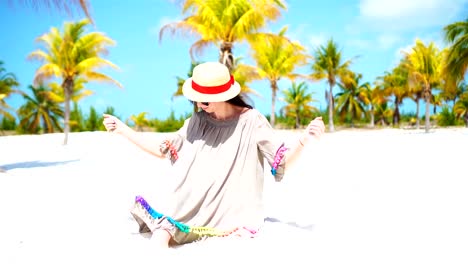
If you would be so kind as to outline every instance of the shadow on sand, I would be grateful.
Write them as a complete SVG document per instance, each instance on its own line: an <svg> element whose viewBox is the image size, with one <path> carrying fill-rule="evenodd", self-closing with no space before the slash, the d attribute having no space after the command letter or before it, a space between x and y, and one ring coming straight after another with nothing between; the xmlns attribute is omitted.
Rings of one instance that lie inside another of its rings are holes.
<svg viewBox="0 0 468 264"><path fill-rule="evenodd" d="M76 159L72 160L60 161L54 162L34 161L21 162L9 164L0 165L0 171L6 171L14 169L23 168L47 167L53 166L62 165L74 162L76 162L80 161L79 159Z"/></svg>
<svg viewBox="0 0 468 264"><path fill-rule="evenodd" d="M285 222L279 219L270 217L266 217L263 221L275 223L280 223L284 224L297 228L310 231L314 228L314 226L313 224L307 225L300 225L295 222Z"/></svg>

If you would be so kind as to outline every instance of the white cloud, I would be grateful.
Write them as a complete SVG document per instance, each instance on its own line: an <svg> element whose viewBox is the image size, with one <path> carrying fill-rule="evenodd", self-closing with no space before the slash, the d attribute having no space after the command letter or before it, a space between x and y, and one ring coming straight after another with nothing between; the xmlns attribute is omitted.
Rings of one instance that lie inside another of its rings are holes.
<svg viewBox="0 0 468 264"><path fill-rule="evenodd" d="M372 43L368 40L356 38L352 39L347 39L345 45L348 46L353 47L362 50L366 50L372 47Z"/></svg>
<svg viewBox="0 0 468 264"><path fill-rule="evenodd" d="M174 17L176 18L170 17L164 17L163 15L159 21L159 23L155 26L151 28L150 29L150 34L155 36L159 37L160 29L165 25L175 22L179 21L182 19L179 17Z"/></svg>
<svg viewBox="0 0 468 264"><path fill-rule="evenodd" d="M318 35L309 35L307 43L310 45L313 50L324 44L328 41L329 38L330 37L323 33L319 33Z"/></svg>
<svg viewBox="0 0 468 264"><path fill-rule="evenodd" d="M379 47L383 49L388 49L392 47L401 40L401 37L395 34L382 34L377 37L378 48Z"/></svg>
<svg viewBox="0 0 468 264"><path fill-rule="evenodd" d="M393 34L381 34L372 39L354 38L347 39L346 42L346 46L348 46L356 48L360 50L386 50L394 47L396 43L400 42L401 38L397 35Z"/></svg>
<svg viewBox="0 0 468 264"><path fill-rule="evenodd" d="M467 8L468 0L379 0L361 0L359 6L360 13L359 24L354 26L365 25L372 25L374 29L387 30L394 30L401 31L418 29L418 28L444 25L450 23L453 19L461 14Z"/></svg>
<svg viewBox="0 0 468 264"><path fill-rule="evenodd" d="M405 45L400 47L395 51L394 56L394 65L397 65L404 56L405 54L413 52L412 51L412 50L416 43L417 38L418 39L424 43L425 45L429 45L432 41L440 51L441 50L445 47L440 41L433 40L436 39L433 35L426 35L424 36L415 38L410 42Z"/></svg>

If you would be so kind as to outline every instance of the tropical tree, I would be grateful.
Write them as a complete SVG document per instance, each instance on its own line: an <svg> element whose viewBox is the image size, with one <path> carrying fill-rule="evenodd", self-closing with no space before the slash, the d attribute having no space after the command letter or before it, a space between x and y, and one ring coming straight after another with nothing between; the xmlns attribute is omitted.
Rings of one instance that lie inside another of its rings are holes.
<svg viewBox="0 0 468 264"><path fill-rule="evenodd" d="M0 115L2 119L5 117L11 120L15 118L9 112L11 108L6 102L6 99L14 93L21 93L20 91L13 88L19 86L19 82L18 82L16 77L12 72L7 72L4 66L3 67L4 62L0 60Z"/></svg>
<svg viewBox="0 0 468 264"><path fill-rule="evenodd" d="M328 105L329 125L329 131L332 132L334 131L333 115L334 109L333 92L333 88L336 84L337 80L346 78L349 72L349 67L352 62L352 59L343 61L342 57L342 53L339 49L337 43L334 42L333 39L329 39L327 43L318 47L315 51L314 56L314 61L312 65L312 70L311 77L316 80L321 80L326 79L329 86L328 92L326 92Z"/></svg>
<svg viewBox="0 0 468 264"><path fill-rule="evenodd" d="M243 40L252 33L256 33L265 26L268 22L277 20L281 16L280 9L287 9L282 0L233 0L217 1L195 0L185 0L183 3L182 14L189 14L185 19L164 25L160 30L160 41L163 37L164 33L168 31L173 35L178 32L191 34L194 33L198 34L200 38L190 47L190 52L193 62L195 54L202 54L205 48L211 45L215 45L219 50L219 61L227 66L231 72L234 66L234 56L232 50L235 43Z"/></svg>
<svg viewBox="0 0 468 264"><path fill-rule="evenodd" d="M70 96L70 100L73 102L78 102L86 97L87 97L94 94L94 92L90 90L86 89L85 85L89 82L85 79L81 77L77 78L76 78L74 82L74 86L72 90L72 94ZM64 90L60 84L56 82L52 82L47 85L51 88L51 90L49 96L51 99L59 103L64 103L65 101L65 97Z"/></svg>
<svg viewBox="0 0 468 264"><path fill-rule="evenodd" d="M389 96L393 97L394 110L393 113L392 123L394 126L399 124L400 120L400 107L403 103L403 100L411 95L410 89L408 87L408 70L406 64L401 63L394 68L393 68L391 72L386 71L383 76L377 78L381 83L384 88L384 92ZM416 116L418 120L419 112L416 108Z"/></svg>
<svg viewBox="0 0 468 264"><path fill-rule="evenodd" d="M63 111L59 104L48 98L49 92L49 88L41 84L36 87L29 84L28 88L32 93L32 95L24 94L22 95L27 102L18 109L18 115L20 119L19 126L25 131L29 133L36 133L42 130L46 133L52 133L57 130L61 132L62 130L60 122L61 118L63 115Z"/></svg>
<svg viewBox="0 0 468 264"><path fill-rule="evenodd" d="M115 44L115 42L104 34L99 32L95 32L85 33L85 27L91 23L87 18L77 22L65 22L63 33L53 26L49 33L42 34L36 41L43 45L43 49L39 49L29 54L28 59L41 61L42 65L36 70L35 82L51 79L55 77L60 79L64 97L64 132L65 136L64 141L66 145L68 141L68 134L70 130L69 122L70 112L70 104L71 98L74 92L75 82L80 79L88 81L97 81L108 82L116 85L122 88L121 84L110 77L97 71L105 65L118 70L118 67L111 62L100 57L108 53L107 47Z"/></svg>
<svg viewBox="0 0 468 264"><path fill-rule="evenodd" d="M96 110L92 105L90 108L90 110L86 120L86 130L89 131L95 131L99 130L101 123L102 125L103 118L99 115L98 114Z"/></svg>
<svg viewBox="0 0 468 264"><path fill-rule="evenodd" d="M369 86L369 89L364 90L363 99L364 103L369 106L370 126L372 128L374 128L375 124L375 117L377 109L382 105L388 102L387 94L385 92L382 86L378 85L374 85L376 86Z"/></svg>
<svg viewBox="0 0 468 264"><path fill-rule="evenodd" d="M312 118L312 113L320 111L315 107L310 104L318 100L312 99L312 94L307 91L309 86L304 82L300 82L298 85L296 82L292 82L292 86L288 89L282 91L284 95L283 99L287 104L282 108L286 116L291 117L295 119L295 129L299 128L303 117L308 119Z"/></svg>
<svg viewBox="0 0 468 264"><path fill-rule="evenodd" d="M150 125L150 121L148 120L146 116L147 116L148 112L142 112L136 115L132 115L131 114L130 119L134 124L136 130L141 132L146 127Z"/></svg>
<svg viewBox="0 0 468 264"><path fill-rule="evenodd" d="M441 87L441 91L440 93L441 99L448 102L448 101L453 102L453 105L459 99L461 95L468 91L468 84L464 81L459 81L455 86L449 85L444 85Z"/></svg>
<svg viewBox="0 0 468 264"><path fill-rule="evenodd" d="M253 66L241 63L243 57L237 57L234 61L234 67L232 73L235 79L239 84L241 88L241 92L240 92L243 97L243 99L248 101L253 102L252 96L261 97L259 93L248 84L255 80L259 80L263 77L261 77L257 68Z"/></svg>
<svg viewBox="0 0 468 264"><path fill-rule="evenodd" d="M283 27L277 35L269 33L261 33L253 35L249 38L249 43L252 49L252 58L254 59L258 73L262 79L267 79L270 83L271 92L272 90L270 125L275 126L275 109L278 86L278 82L283 78L294 80L297 78L308 78L305 76L295 72L296 68L306 65L310 57L306 54L306 50L300 43L291 41L290 39L285 36L288 27Z"/></svg>
<svg viewBox="0 0 468 264"><path fill-rule="evenodd" d="M392 118L394 114L393 113L394 111L395 110L390 107L388 102L383 102L383 103L376 106L375 111L375 116L376 124L379 124L383 126L388 124L391 122L387 121Z"/></svg>
<svg viewBox="0 0 468 264"><path fill-rule="evenodd" d="M176 77L177 85L177 89L173 94L171 97L172 102L176 97L184 96L183 95L183 90L182 92L183 85L188 78L192 77L194 68L201 62L191 61L190 69L185 78L177 76ZM199 111L197 106L196 103L193 103L193 112Z"/></svg>
<svg viewBox="0 0 468 264"><path fill-rule="evenodd" d="M73 102L73 106L70 113L70 131L73 132L80 132L85 130L85 118L82 111L77 102Z"/></svg>
<svg viewBox="0 0 468 264"><path fill-rule="evenodd" d="M354 120L361 118L366 114L365 103L366 97L369 92L370 88L370 84L368 82L360 83L362 78L362 74L357 74L350 71L349 76L343 83L337 83L341 90L342 91L336 94L337 101L336 105L337 111L340 116L342 120L348 117L350 118L351 126L354 127Z"/></svg>
<svg viewBox="0 0 468 264"><path fill-rule="evenodd" d="M457 83L464 79L466 73L468 68L468 17L465 21L461 21L450 24L444 27L444 32L446 41L451 45L448 50L446 62L444 69L444 72L452 83Z"/></svg>
<svg viewBox="0 0 468 264"><path fill-rule="evenodd" d="M466 127L468 127L468 92L463 94L462 95L458 101L455 104L453 108L453 112L456 114L457 118L458 118L462 117L464 121Z"/></svg>
<svg viewBox="0 0 468 264"><path fill-rule="evenodd" d="M65 12L71 15L73 8L78 7L85 15L92 22L92 18L89 11L90 7L88 0L64 0L60 1L54 0L30 0L26 1L24 0L20 0L19 3L23 5L29 5L36 10L43 6L49 9L56 8L60 12ZM10 0L6 2L12 3L16 1L14 1Z"/></svg>
<svg viewBox="0 0 468 264"><path fill-rule="evenodd" d="M430 122L430 107L432 95L432 88L440 85L442 73L443 52L439 51L434 42L432 42L426 45L420 40L416 40L416 43L410 52L406 53L406 56L409 62L409 72L410 80L417 85L421 85L423 88L426 107L425 110L425 133L429 132Z"/></svg>

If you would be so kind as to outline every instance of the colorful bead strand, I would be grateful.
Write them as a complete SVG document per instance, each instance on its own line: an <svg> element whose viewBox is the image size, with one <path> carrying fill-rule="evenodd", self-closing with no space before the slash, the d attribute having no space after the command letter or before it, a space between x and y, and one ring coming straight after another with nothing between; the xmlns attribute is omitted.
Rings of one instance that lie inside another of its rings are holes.
<svg viewBox="0 0 468 264"><path fill-rule="evenodd" d="M275 176L277 172L277 169L279 165L284 157L285 152L289 149L284 146L284 142L278 149L276 153L274 159L274 163L273 161L271 172L273 176Z"/></svg>
<svg viewBox="0 0 468 264"><path fill-rule="evenodd" d="M212 236L221 237L225 237L234 234L240 230L239 227L229 231L223 231L218 229L207 227L192 227L185 224L177 221L170 217L164 215L154 210L143 197L137 195L135 202L140 204L153 218L158 219L165 217L172 224L182 232L187 233L192 233L196 234L200 236L205 236L214 237ZM258 231L244 227L242 228L251 234L249 235L255 235Z"/></svg>
<svg viewBox="0 0 468 264"><path fill-rule="evenodd" d="M161 145L160 148L161 153L166 154L169 159L170 159L172 164L178 159L178 154L176 149L173 145L169 140L164 140Z"/></svg>

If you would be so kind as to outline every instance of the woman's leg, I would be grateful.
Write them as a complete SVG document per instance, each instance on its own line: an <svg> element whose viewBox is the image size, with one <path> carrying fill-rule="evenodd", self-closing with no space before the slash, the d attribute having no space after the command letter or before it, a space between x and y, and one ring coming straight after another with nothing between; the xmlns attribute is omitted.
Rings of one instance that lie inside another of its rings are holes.
<svg viewBox="0 0 468 264"><path fill-rule="evenodd" d="M171 238L171 236L169 232L165 230L161 229L158 229L154 230L151 238L152 244L159 248L169 248L169 242Z"/></svg>

